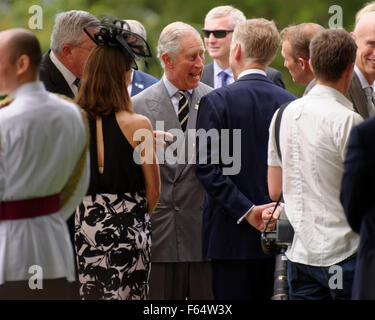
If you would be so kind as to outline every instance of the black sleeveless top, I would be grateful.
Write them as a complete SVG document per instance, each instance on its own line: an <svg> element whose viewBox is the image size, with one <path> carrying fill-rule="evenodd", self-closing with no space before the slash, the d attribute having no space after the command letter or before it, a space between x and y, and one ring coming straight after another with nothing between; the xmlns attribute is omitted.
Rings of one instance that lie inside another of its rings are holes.
<svg viewBox="0 0 375 320"><path fill-rule="evenodd" d="M141 166L135 163L133 159L133 154L134 150L122 132L118 124L114 112L106 118L102 117L102 122L104 149L104 170L103 174L99 174L98 163L96 129L96 119L89 119L90 131L90 170L91 174L88 195L93 195L99 193L107 193L116 194L130 192L140 192L145 190L145 186L143 174Z"/></svg>

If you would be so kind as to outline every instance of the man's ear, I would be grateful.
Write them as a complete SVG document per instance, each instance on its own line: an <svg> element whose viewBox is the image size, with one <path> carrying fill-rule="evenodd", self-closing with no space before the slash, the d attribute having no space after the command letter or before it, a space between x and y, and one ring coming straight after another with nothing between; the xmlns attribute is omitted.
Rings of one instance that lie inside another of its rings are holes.
<svg viewBox="0 0 375 320"><path fill-rule="evenodd" d="M174 64L172 63L174 62L172 58L166 53L163 53L161 56L161 58L165 66L165 68L170 69L172 68Z"/></svg>
<svg viewBox="0 0 375 320"><path fill-rule="evenodd" d="M69 44L65 44L62 46L62 50L61 50L64 57L67 57L71 55L72 53L72 48L73 46Z"/></svg>
<svg viewBox="0 0 375 320"><path fill-rule="evenodd" d="M25 73L30 67L30 58L28 55L24 54L17 59L16 64L16 71L17 75L21 75Z"/></svg>
<svg viewBox="0 0 375 320"><path fill-rule="evenodd" d="M297 60L297 61L300 66L302 70L306 71L307 68L310 68L309 62L310 61L301 57L300 56Z"/></svg>
<svg viewBox="0 0 375 320"><path fill-rule="evenodd" d="M236 43L235 48L234 47L235 52L234 57L236 61L237 59L237 61L241 59L242 56L241 45L240 43Z"/></svg>

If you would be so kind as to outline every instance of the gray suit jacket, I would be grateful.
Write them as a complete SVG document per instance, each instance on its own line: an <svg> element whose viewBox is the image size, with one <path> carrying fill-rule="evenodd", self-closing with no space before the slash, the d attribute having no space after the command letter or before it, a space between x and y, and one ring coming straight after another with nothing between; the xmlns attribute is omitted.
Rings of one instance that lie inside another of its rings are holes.
<svg viewBox="0 0 375 320"><path fill-rule="evenodd" d="M366 96L362 87L359 79L355 72L353 72L352 80L351 81L350 86L346 94L346 96L353 104L354 110L358 113L365 119L369 117L369 114L367 100Z"/></svg>
<svg viewBox="0 0 375 320"><path fill-rule="evenodd" d="M164 150L158 150L161 179L161 197L151 219L152 225L152 262L185 262L202 261L202 246L201 241L203 204L205 192L195 175L193 164L187 164L188 160L192 158L192 154L185 152L181 158L183 164L171 164L167 151L176 146L183 148L187 151L190 144L190 151L195 149L195 134L189 131L190 136L187 140L188 130L186 130L182 143L168 142ZM159 82L133 97L133 105L135 112L148 117L154 129L156 129L156 121L164 121L164 132L173 129L181 129L178 119L162 79ZM195 129L198 106L200 98L213 89L201 83L193 92L191 102L187 129Z"/></svg>
<svg viewBox="0 0 375 320"><path fill-rule="evenodd" d="M212 87L214 87L214 70L213 61L212 63L205 65L204 68L202 76L201 81L202 82ZM269 67L266 70L267 77L277 85L285 89L285 86L281 72L273 68Z"/></svg>

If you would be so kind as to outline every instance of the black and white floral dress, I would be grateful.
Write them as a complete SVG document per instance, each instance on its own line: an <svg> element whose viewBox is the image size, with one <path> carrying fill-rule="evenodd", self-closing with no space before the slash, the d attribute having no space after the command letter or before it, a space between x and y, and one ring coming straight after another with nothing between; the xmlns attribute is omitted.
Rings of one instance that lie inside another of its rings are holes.
<svg viewBox="0 0 375 320"><path fill-rule="evenodd" d="M122 133L113 115L102 121L105 156L105 169L102 175L97 170L97 159L95 135L96 129L95 121L90 121L91 137L93 137L90 150L91 164L90 188L81 205L77 208L75 218L75 246L77 257L77 268L80 285L80 295L82 299L111 299L122 300L147 299L151 257L151 224L147 209L144 187L143 175L140 166L133 161L133 149ZM129 192L125 190L140 190ZM120 189L126 191L120 193Z"/></svg>

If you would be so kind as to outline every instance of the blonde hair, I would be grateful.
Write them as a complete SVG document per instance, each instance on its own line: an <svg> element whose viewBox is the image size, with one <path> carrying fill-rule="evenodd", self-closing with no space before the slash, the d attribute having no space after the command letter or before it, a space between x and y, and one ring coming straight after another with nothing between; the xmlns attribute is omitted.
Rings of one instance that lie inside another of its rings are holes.
<svg viewBox="0 0 375 320"><path fill-rule="evenodd" d="M361 18L367 13L375 11L375 1L367 3L366 3L364 7L357 12L355 18L355 26L356 26Z"/></svg>
<svg viewBox="0 0 375 320"><path fill-rule="evenodd" d="M245 60L252 63L256 62L266 66L271 63L275 56L281 41L279 33L274 22L261 18L256 19L250 19L240 24L235 28L232 39L231 48L232 46L232 50L237 42L241 45L243 55Z"/></svg>

